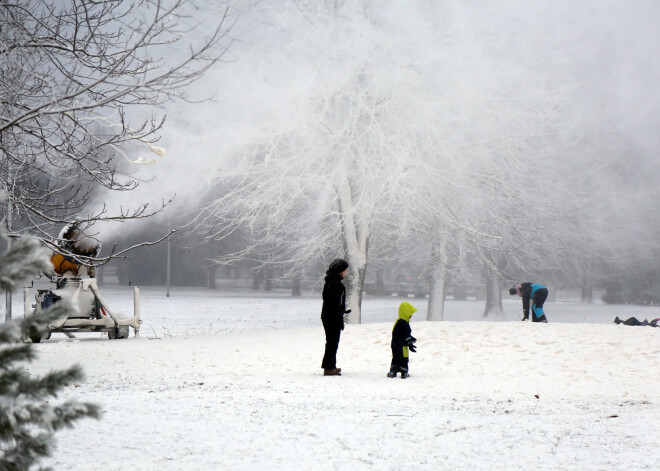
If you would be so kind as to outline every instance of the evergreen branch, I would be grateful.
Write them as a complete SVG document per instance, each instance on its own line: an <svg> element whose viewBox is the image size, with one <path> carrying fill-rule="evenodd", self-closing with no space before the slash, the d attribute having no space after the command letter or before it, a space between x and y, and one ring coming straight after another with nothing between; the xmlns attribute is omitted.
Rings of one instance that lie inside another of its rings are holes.
<svg viewBox="0 0 660 471"><path fill-rule="evenodd" d="M37 315L28 317L23 319L17 319L6 322L0 325L0 343L13 343L29 337L29 334L33 332L41 332L45 331L48 325L60 319L66 318L71 312L77 312L76 308L70 301L62 300L54 304L51 307Z"/></svg>
<svg viewBox="0 0 660 471"><path fill-rule="evenodd" d="M0 458L0 471L10 471L25 470L29 469L31 465L38 461L41 457L50 456L54 441L51 435L46 433L42 433L34 436L26 431L17 435L12 442L12 446L4 451L3 455Z"/></svg>
<svg viewBox="0 0 660 471"><path fill-rule="evenodd" d="M14 363L20 361L32 361L36 356L35 354L29 345L22 345L20 346L14 346L0 349L0 370L6 370Z"/></svg>
<svg viewBox="0 0 660 471"><path fill-rule="evenodd" d="M6 252L0 255L0 289L8 291L12 291L27 278L52 271L52 265L48 257L47 252L36 238L30 237L22 237L15 240L10 249Z"/></svg>
<svg viewBox="0 0 660 471"><path fill-rule="evenodd" d="M82 403L75 401L68 401L54 408L56 419L50 422L50 426L53 431L57 431L65 427L68 428L72 428L75 421L81 418L87 417L89 418L100 419L101 415L101 410L98 405L91 403Z"/></svg>
<svg viewBox="0 0 660 471"><path fill-rule="evenodd" d="M82 381L84 378L84 374L80 366L75 365L63 370L53 371L39 378L23 377L17 388L19 394L36 398L47 396L56 396L58 392L69 384L76 381Z"/></svg>
<svg viewBox="0 0 660 471"><path fill-rule="evenodd" d="M14 429L28 426L32 428L36 427L49 432L53 432L66 427L71 427L74 421L84 417L88 417L96 419L100 418L101 414L99 406L89 403L82 403L75 401L68 401L58 405L53 405L46 402L36 403L21 399L7 405L0 406L0 441L10 441L14 435Z"/></svg>

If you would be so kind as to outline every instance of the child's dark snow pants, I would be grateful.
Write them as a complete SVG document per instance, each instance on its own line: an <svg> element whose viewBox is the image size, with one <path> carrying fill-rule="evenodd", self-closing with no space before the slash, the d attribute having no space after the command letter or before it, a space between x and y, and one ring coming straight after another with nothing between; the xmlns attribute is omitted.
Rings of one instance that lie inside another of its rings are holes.
<svg viewBox="0 0 660 471"><path fill-rule="evenodd" d="M404 373L408 373L408 365L409 361L408 352L408 347L392 347L392 359L390 371L394 373L398 373L399 372Z"/></svg>

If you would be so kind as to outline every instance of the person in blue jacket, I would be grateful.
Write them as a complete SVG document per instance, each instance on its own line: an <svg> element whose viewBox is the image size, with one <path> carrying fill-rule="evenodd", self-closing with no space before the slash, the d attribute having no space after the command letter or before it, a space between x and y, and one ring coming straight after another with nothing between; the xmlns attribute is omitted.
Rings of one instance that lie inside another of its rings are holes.
<svg viewBox="0 0 660 471"><path fill-rule="evenodd" d="M399 311L399 316L393 327L391 345L392 355L392 359L390 371L387 376L393 379L400 372L402 378L407 378L409 375L408 369L409 351L416 352L416 348L414 344L417 340L411 335L410 319L413 314L418 309L405 301L400 304Z"/></svg>
<svg viewBox="0 0 660 471"><path fill-rule="evenodd" d="M532 322L538 322L547 323L547 319L544 312L543 307L548 295L548 290L546 286L536 283L524 282L514 286L514 287L509 290L510 295L516 295L522 298L524 315L522 320L525 321L529 319L530 307L530 300L531 302Z"/></svg>

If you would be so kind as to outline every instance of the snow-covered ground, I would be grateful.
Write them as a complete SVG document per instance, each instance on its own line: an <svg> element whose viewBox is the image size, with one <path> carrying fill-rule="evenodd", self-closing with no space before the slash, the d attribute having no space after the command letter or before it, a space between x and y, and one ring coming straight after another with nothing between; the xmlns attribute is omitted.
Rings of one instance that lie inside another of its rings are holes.
<svg viewBox="0 0 660 471"><path fill-rule="evenodd" d="M59 334L36 347L41 356L29 369L39 372L80 362L87 374L87 382L73 385L65 395L101 404L105 414L100 421L82 420L71 430L57 433L57 453L47 464L58 470L401 470L629 470L658 469L660 457L660 328L613 325L614 317L660 318L660 308L553 302L545 304L550 324L520 323L521 305L519 299L506 299L504 319L483 321L481 301L447 301L445 322L425 322L426 300L406 299L420 309L410 323L418 342L418 352L412 354L410 379L386 378L391 356L389 345L391 330L401 298L364 298L363 324L346 326L337 355L342 377L323 377L320 365L325 340L320 322L320 295L312 293L293 299L285 293L211 291L199 289L173 289L169 299L162 288L141 290L142 337L111 341L99 334L81 334L73 340ZM105 287L101 291L116 311L132 312L132 294L127 288Z"/></svg>

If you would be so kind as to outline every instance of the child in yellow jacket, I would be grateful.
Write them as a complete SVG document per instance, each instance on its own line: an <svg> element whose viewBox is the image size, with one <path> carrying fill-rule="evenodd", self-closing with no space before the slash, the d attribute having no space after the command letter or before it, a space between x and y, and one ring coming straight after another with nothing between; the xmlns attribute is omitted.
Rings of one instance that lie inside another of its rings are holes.
<svg viewBox="0 0 660 471"><path fill-rule="evenodd" d="M416 352L416 348L414 344L417 340L411 335L410 318L417 309L409 303L404 301L399 305L399 317L393 327L391 344L392 354L392 359L390 371L387 376L393 379L400 372L402 378L407 378L409 375L408 369L409 351Z"/></svg>

